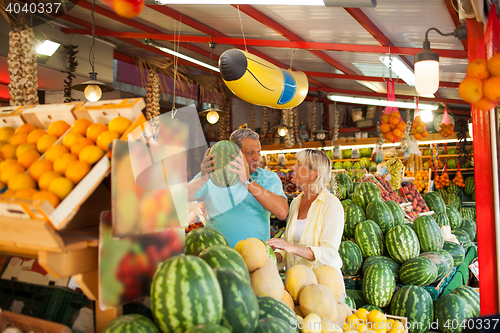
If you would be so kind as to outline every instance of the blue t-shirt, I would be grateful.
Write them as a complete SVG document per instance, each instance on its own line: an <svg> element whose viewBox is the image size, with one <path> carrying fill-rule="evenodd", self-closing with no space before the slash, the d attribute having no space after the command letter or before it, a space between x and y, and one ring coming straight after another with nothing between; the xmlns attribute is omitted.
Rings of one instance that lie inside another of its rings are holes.
<svg viewBox="0 0 500 333"><path fill-rule="evenodd" d="M209 218L207 226L217 229L225 236L231 247L235 246L237 242L243 239L254 237L265 241L270 238L270 212L261 205L248 191L240 182L233 186L228 188L219 188L209 179L207 182L195 195L198 199L204 200L206 210ZM281 181L275 173L258 167L256 172L251 174L251 178L257 183L267 190L273 192L286 198L283 190Z"/></svg>

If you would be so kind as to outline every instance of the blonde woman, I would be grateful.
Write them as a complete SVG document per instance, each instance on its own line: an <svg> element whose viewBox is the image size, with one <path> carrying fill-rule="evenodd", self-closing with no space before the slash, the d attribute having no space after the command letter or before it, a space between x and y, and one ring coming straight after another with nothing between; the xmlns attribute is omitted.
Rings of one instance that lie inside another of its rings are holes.
<svg viewBox="0 0 500 333"><path fill-rule="evenodd" d="M277 259L280 268L284 266L288 269L296 265L305 265L313 269L322 265L329 265L340 271L342 265L342 261L338 252L344 227L344 212L340 201L325 188L331 180L331 161L323 151L311 149L307 149L297 153L297 162L292 168L293 173L292 180L302 189L302 193L293 200L290 206L286 229L282 237L269 239L267 243L275 250Z"/></svg>

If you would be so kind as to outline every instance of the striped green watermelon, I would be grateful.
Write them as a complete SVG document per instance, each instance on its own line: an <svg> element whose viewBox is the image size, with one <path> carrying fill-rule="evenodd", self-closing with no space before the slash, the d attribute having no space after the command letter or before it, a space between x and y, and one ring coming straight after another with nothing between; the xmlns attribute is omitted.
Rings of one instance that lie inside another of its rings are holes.
<svg viewBox="0 0 500 333"><path fill-rule="evenodd" d="M472 194L475 190L475 181L473 176L470 176L466 178L464 182L465 187L464 188L464 193L468 195L472 195Z"/></svg>
<svg viewBox="0 0 500 333"><path fill-rule="evenodd" d="M366 218L369 220L375 221L380 227L383 233L386 234L394 225L394 219L391 211L384 201L380 200L373 200L367 205L366 212Z"/></svg>
<svg viewBox="0 0 500 333"><path fill-rule="evenodd" d="M376 172L377 170L377 163L373 162L371 162L369 167L369 171L372 172Z"/></svg>
<svg viewBox="0 0 500 333"><path fill-rule="evenodd" d="M361 222L356 226L355 231L355 238L356 244L360 247L363 257L365 258L376 255L381 255L384 250L384 243L383 234L379 226L373 221L369 220L366 220Z"/></svg>
<svg viewBox="0 0 500 333"><path fill-rule="evenodd" d="M118 317L110 322L106 327L103 332L104 333L120 332L147 333L160 333L160 331L153 321L147 317L143 315L139 314L129 314Z"/></svg>
<svg viewBox="0 0 500 333"><path fill-rule="evenodd" d="M406 285L426 286L436 281L438 274L438 269L434 263L431 260L424 257L418 257L407 260L401 267L399 271L400 277L401 282Z"/></svg>
<svg viewBox="0 0 500 333"><path fill-rule="evenodd" d="M287 323L292 323L298 320L297 316L293 310L289 306L283 302L274 298L267 296L259 296L257 297L259 308L259 319L272 318L276 318L281 319Z"/></svg>
<svg viewBox="0 0 500 333"><path fill-rule="evenodd" d="M437 273L436 281L439 281L447 275L453 268L453 267L450 263L447 257L441 253L436 251L433 251L429 252L425 252L420 254L419 257L427 258L428 259L432 261L436 266L438 270L438 275Z"/></svg>
<svg viewBox="0 0 500 333"><path fill-rule="evenodd" d="M341 184L346 187L347 193L348 195L353 193L353 183L351 179L348 175L343 173L340 173L336 175L336 179L337 183Z"/></svg>
<svg viewBox="0 0 500 333"><path fill-rule="evenodd" d="M371 148L362 148L360 149L359 150L359 154L360 158L366 157L367 158L371 158L373 149Z"/></svg>
<svg viewBox="0 0 500 333"><path fill-rule="evenodd" d="M215 229L207 227L195 229L188 233L186 237L185 248L185 255L199 255L199 253L210 246L219 244L228 246L229 245L225 237L220 232Z"/></svg>
<svg viewBox="0 0 500 333"><path fill-rule="evenodd" d="M461 264L464 260L465 255L465 251L463 247L460 245L452 242L446 241L445 241L443 246L443 250L445 250L451 254L453 258L454 262L454 267L455 267Z"/></svg>
<svg viewBox="0 0 500 333"><path fill-rule="evenodd" d="M471 245L471 241L469 236L467 232L463 230L459 229L454 229L453 231L452 229L452 234L454 234L466 252Z"/></svg>
<svg viewBox="0 0 500 333"><path fill-rule="evenodd" d="M414 226L413 222L405 222L404 225L408 226L414 230Z"/></svg>
<svg viewBox="0 0 500 333"><path fill-rule="evenodd" d="M223 314L221 324L225 327L234 332L251 333L254 331L259 319L259 305L254 291L250 283L240 274L229 268L215 268L214 271L216 275L222 292L223 300Z"/></svg>
<svg viewBox="0 0 500 333"><path fill-rule="evenodd" d="M437 188L435 192L437 192L441 197L444 201L444 198L448 193L446 189L442 188L438 189Z"/></svg>
<svg viewBox="0 0 500 333"><path fill-rule="evenodd" d="M183 332L193 326L206 323L212 323L217 324L221 322L223 311L223 299L221 289L215 274L210 266L199 257L188 255L173 257L161 263L157 269L151 284L151 310L158 327L165 333Z"/></svg>
<svg viewBox="0 0 500 333"><path fill-rule="evenodd" d="M357 309L357 308L356 304L354 300L351 296L347 295L345 298L344 302L352 309Z"/></svg>
<svg viewBox="0 0 500 333"><path fill-rule="evenodd" d="M453 257L448 251L444 250L439 250L441 251L437 251L445 257L447 262L448 262L448 266L450 267L450 271L455 267L454 263L454 259Z"/></svg>
<svg viewBox="0 0 500 333"><path fill-rule="evenodd" d="M357 244L351 241L343 241L340 245L338 251L343 263L342 269L342 273L347 276L353 276L357 275L360 271L363 264L363 259L361 250Z"/></svg>
<svg viewBox="0 0 500 333"><path fill-rule="evenodd" d="M433 301L429 293L423 287L412 285L406 285L397 290L393 296L390 308L390 313L395 316L406 317L408 320L409 333L422 333L427 331L433 321Z"/></svg>
<svg viewBox="0 0 500 333"><path fill-rule="evenodd" d="M350 206L355 205L353 201L350 199L344 199L346 200L342 200L341 203L344 209L344 211Z"/></svg>
<svg viewBox="0 0 500 333"><path fill-rule="evenodd" d="M457 149L455 148L450 148L448 149L446 154L449 155L456 155L457 153ZM449 160L448 161L449 163Z"/></svg>
<svg viewBox="0 0 500 333"><path fill-rule="evenodd" d="M477 227L476 223L472 220L467 218L464 218L462 221L462 227L458 229L461 229L467 232L471 241L473 241L476 239L477 233Z"/></svg>
<svg viewBox="0 0 500 333"><path fill-rule="evenodd" d="M424 215L419 217L414 220L414 230L417 235L420 245L422 252L434 251L438 251L442 249L443 244L444 240L443 234L438 225L435 221L431 216Z"/></svg>
<svg viewBox="0 0 500 333"><path fill-rule="evenodd" d="M431 149L426 149L423 154L425 156L431 156L432 154L432 153Z"/></svg>
<svg viewBox="0 0 500 333"><path fill-rule="evenodd" d="M436 318L440 331L444 333L454 333L461 332L464 321L473 317L471 309L463 298L455 294L449 294L439 297L435 305Z"/></svg>
<svg viewBox="0 0 500 333"><path fill-rule="evenodd" d="M423 197L426 204L429 208L431 210L435 212L436 213L446 213L445 204L444 200L441 197L438 193L434 192L427 192L429 193L425 193Z"/></svg>
<svg viewBox="0 0 500 333"><path fill-rule="evenodd" d="M298 327L298 323L290 323L278 318L266 318L259 320L257 327L253 333L293 333L294 331L293 327Z"/></svg>
<svg viewBox="0 0 500 333"><path fill-rule="evenodd" d="M338 170L343 169L343 163L341 162L335 162L333 165L333 169Z"/></svg>
<svg viewBox="0 0 500 333"><path fill-rule="evenodd" d="M463 285L464 286L459 286L451 293L458 295L464 299L467 303L470 306L473 317L479 317L480 315L480 296L478 291L477 291L473 288L469 286Z"/></svg>
<svg viewBox="0 0 500 333"><path fill-rule="evenodd" d="M359 206L364 210L365 210L369 203L375 200L382 200L381 194L379 188L374 184L370 182L363 182L354 190L354 194L352 198L355 204Z"/></svg>
<svg viewBox="0 0 500 333"><path fill-rule="evenodd" d="M450 223L451 229L453 229L460 228L462 224L462 218L457 208L456 207L451 205L447 205L446 208L446 213L448 217Z"/></svg>
<svg viewBox="0 0 500 333"><path fill-rule="evenodd" d="M400 279L399 278L399 272L400 265L390 258L385 256L371 256L366 259L363 264L362 270L363 274L365 273L368 268L375 264L384 264L388 266L391 270L396 280Z"/></svg>
<svg viewBox="0 0 500 333"><path fill-rule="evenodd" d="M452 193L448 193L444 200L446 205L450 205L455 207L457 210L461 208L462 204L462 201L460 196L456 194Z"/></svg>
<svg viewBox="0 0 500 333"><path fill-rule="evenodd" d="M385 307L389 305L395 290L395 279L392 272L388 266L384 264L375 264L368 268L363 279L362 289L365 299L371 304L381 307Z"/></svg>
<svg viewBox="0 0 500 333"><path fill-rule="evenodd" d="M457 160L455 159L450 159L447 161L447 165L449 169L457 169Z"/></svg>
<svg viewBox="0 0 500 333"><path fill-rule="evenodd" d="M476 220L476 209L472 207L463 207L459 209L460 213L460 216L461 214L462 218L467 218L472 220Z"/></svg>
<svg viewBox="0 0 500 333"><path fill-rule="evenodd" d="M406 225L399 225L394 227L387 233L385 243L390 256L396 262L401 264L412 258L418 257L420 250L420 246L418 238L414 230L410 227Z"/></svg>
<svg viewBox="0 0 500 333"><path fill-rule="evenodd" d="M404 213L401 207L395 201L389 200L384 202L390 210L393 216L394 221L394 225L403 225L405 220L404 219Z"/></svg>
<svg viewBox="0 0 500 333"><path fill-rule="evenodd" d="M350 161L344 161L343 164L343 169L345 169L347 171L351 170L353 165L352 166L352 162Z"/></svg>
<svg viewBox="0 0 500 333"><path fill-rule="evenodd" d="M211 181L217 186L222 188L234 186L238 183L239 179L237 174L228 170L236 168L228 163L233 160L232 154L238 156L239 152L238 147L234 142L223 140L216 143L210 150L210 154L215 156L213 157L215 167L214 171L209 174Z"/></svg>
<svg viewBox="0 0 500 333"><path fill-rule="evenodd" d="M380 313L384 313L384 312L380 307L370 304L366 304L364 305L359 308L363 308L365 309L369 312L373 310L376 310L380 312Z"/></svg>
<svg viewBox="0 0 500 333"><path fill-rule="evenodd" d="M432 215L432 218L435 220L439 227L445 226L449 226L450 224L450 223L449 219L446 213L436 213Z"/></svg>
<svg viewBox="0 0 500 333"><path fill-rule="evenodd" d="M341 151L342 157L342 159L351 159L352 151L352 149L346 149Z"/></svg>
<svg viewBox="0 0 500 333"><path fill-rule="evenodd" d="M347 198L347 194L346 187L344 185L340 184L338 184L336 196L341 200L343 200Z"/></svg>
<svg viewBox="0 0 500 333"><path fill-rule="evenodd" d="M205 323L207 324L203 324L195 326L194 326L187 330L185 333L230 333L232 332L225 327L217 324L209 323Z"/></svg>
<svg viewBox="0 0 500 333"><path fill-rule="evenodd" d="M354 232L356 227L359 222L366 220L365 214L362 208L356 205L352 205L347 208L344 213L344 234L349 238L353 238L354 236Z"/></svg>
<svg viewBox="0 0 500 333"><path fill-rule="evenodd" d="M214 245L202 251L199 255L210 267L214 268L218 268L223 267L232 269L239 273L250 283L250 278L247 267L244 260L240 254L235 250L228 246L224 245Z"/></svg>
<svg viewBox="0 0 500 333"><path fill-rule="evenodd" d="M460 192L460 187L453 182L451 182L447 189L447 192L450 193L459 194Z"/></svg>
<svg viewBox="0 0 500 333"><path fill-rule="evenodd" d="M364 173L363 172L359 172L354 175L354 180L358 182L360 181L360 180L364 175Z"/></svg>
<svg viewBox="0 0 500 333"><path fill-rule="evenodd" d="M366 157L361 157L360 161L359 162L361 166L367 169L369 168L371 162L370 158Z"/></svg>

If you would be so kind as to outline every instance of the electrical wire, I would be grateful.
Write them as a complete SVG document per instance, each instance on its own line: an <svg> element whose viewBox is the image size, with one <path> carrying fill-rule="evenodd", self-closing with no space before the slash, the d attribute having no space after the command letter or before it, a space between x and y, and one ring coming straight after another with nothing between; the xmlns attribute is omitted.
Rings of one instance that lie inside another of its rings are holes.
<svg viewBox="0 0 500 333"><path fill-rule="evenodd" d="M244 43L245 51L248 52L247 48L246 41L243 28L242 22L241 15L239 7L239 5L237 5L237 7L239 18L242 34L243 39Z"/></svg>
<svg viewBox="0 0 500 333"><path fill-rule="evenodd" d="M92 70L92 72L94 72L95 54L95 50L94 46L95 42L95 19L94 14L95 4L95 0L93 0L91 11L92 25L92 38L91 49L89 55L89 62L91 66Z"/></svg>

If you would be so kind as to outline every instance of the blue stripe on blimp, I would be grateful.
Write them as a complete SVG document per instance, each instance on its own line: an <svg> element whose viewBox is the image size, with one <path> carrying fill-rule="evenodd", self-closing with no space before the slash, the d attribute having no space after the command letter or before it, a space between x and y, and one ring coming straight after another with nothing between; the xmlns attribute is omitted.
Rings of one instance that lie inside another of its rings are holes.
<svg viewBox="0 0 500 333"><path fill-rule="evenodd" d="M286 70L282 69L280 69L283 75L284 82L284 86L280 97L277 103L278 105L282 105L287 103L291 101L295 95L297 88L296 82L294 78L290 72Z"/></svg>

